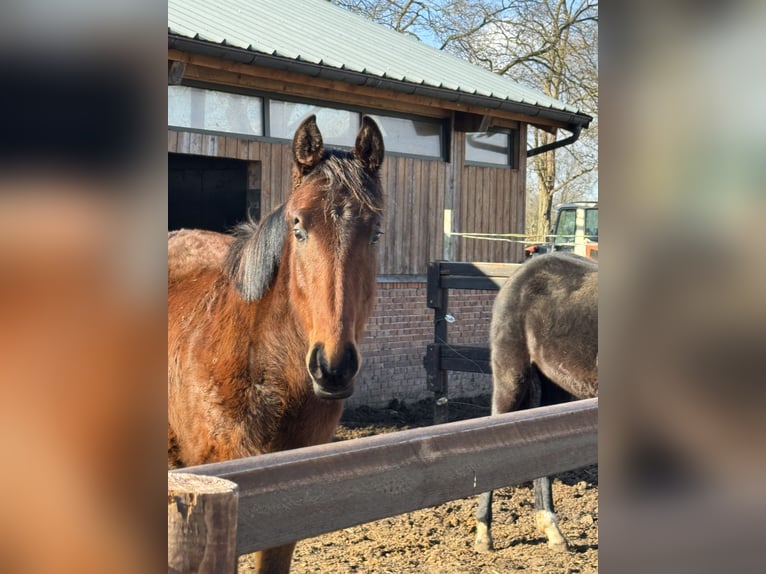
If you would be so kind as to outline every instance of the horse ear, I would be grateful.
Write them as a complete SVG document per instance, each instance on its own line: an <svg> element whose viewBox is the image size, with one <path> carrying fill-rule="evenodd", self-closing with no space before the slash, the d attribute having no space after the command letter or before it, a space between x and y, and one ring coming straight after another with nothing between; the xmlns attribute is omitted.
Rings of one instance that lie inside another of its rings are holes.
<svg viewBox="0 0 766 574"><path fill-rule="evenodd" d="M356 142L353 151L354 157L359 160L370 175L375 176L379 170L383 162L384 156L384 146L382 134L378 126L371 118L364 116L362 120L362 125L357 135Z"/></svg>
<svg viewBox="0 0 766 574"><path fill-rule="evenodd" d="M299 175L303 176L316 166L322 158L324 151L324 147L321 134L316 123L316 116L312 114L302 122L296 131L293 142L293 157L296 169Z"/></svg>
<svg viewBox="0 0 766 574"><path fill-rule="evenodd" d="M230 279L235 285L245 301L250 302L260 300L271 287L280 263L288 226L285 216L285 208L284 204L267 216L257 227L253 223L244 224L235 230L235 239L230 248L225 261L224 267Z"/></svg>

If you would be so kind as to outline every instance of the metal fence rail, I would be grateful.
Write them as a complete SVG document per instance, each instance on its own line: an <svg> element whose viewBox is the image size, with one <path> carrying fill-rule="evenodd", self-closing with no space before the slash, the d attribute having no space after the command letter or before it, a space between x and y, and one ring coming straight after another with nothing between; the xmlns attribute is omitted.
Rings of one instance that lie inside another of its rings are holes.
<svg viewBox="0 0 766 574"><path fill-rule="evenodd" d="M597 462L597 398L546 407L398 432L184 469L180 472L220 477L235 482L239 488L239 503L236 552L242 554L473 495L489 490L589 465Z"/></svg>

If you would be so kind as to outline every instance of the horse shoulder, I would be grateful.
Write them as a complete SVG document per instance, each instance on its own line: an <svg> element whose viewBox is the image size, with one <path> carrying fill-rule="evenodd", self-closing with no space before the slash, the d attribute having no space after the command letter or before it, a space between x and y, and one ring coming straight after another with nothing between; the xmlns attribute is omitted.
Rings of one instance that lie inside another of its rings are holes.
<svg viewBox="0 0 766 574"><path fill-rule="evenodd" d="M168 286L168 408L169 423L177 437L184 463L192 464L245 456L254 450L247 439L243 413L249 412L247 389L249 385L247 321L244 305L233 287L220 270L209 268L199 268L174 279Z"/></svg>

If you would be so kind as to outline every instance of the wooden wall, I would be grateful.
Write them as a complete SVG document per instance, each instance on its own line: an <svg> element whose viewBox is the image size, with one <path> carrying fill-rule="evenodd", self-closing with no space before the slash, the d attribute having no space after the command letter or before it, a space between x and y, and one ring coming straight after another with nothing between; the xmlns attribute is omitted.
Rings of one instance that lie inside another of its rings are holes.
<svg viewBox="0 0 766 574"><path fill-rule="evenodd" d="M463 166L461 152L459 165L444 162L388 155L384 163L381 177L384 188L386 208L384 235L381 239L379 275L426 275L429 260L444 259L444 209L450 204L453 210L453 231L465 233L521 233L524 229L524 170ZM251 174L260 173L261 214L266 214L286 200L289 193L291 160L289 144L266 142L227 136L168 130L168 152L232 158L254 162ZM522 249L519 244L474 239L458 238L455 242L454 258L464 261L518 262L522 259ZM457 132L457 138L462 141L462 133ZM259 187L251 182L250 187Z"/></svg>
<svg viewBox="0 0 766 574"><path fill-rule="evenodd" d="M168 152L231 158L260 163L261 183L261 212L265 214L288 198L290 188L290 180L291 158L289 145L251 140L237 137L168 130Z"/></svg>
<svg viewBox="0 0 766 574"><path fill-rule="evenodd" d="M525 228L526 140L526 124L519 125L519 138L520 144L516 161L517 169L483 167L460 164L460 198L455 201L456 212L454 230L459 233L496 234L524 233ZM519 236L507 241L468 238L457 236L454 260L514 263L523 261L523 245ZM459 143L464 141L464 133L457 131L454 137ZM455 152L455 157L464 158L462 145Z"/></svg>
<svg viewBox="0 0 766 574"><path fill-rule="evenodd" d="M385 234L381 240L381 274L426 274L429 260L443 257L443 226L444 192L446 183L447 163L436 161L390 156L385 159L382 177L386 198L386 217Z"/></svg>

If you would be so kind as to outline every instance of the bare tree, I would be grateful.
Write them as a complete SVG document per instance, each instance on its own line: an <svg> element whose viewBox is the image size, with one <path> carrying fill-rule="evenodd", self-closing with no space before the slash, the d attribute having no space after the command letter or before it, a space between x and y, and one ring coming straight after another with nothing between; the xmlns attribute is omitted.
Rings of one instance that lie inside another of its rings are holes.
<svg viewBox="0 0 766 574"><path fill-rule="evenodd" d="M332 0L335 4L402 33L409 34L430 45L466 58L472 53L471 44L473 38L486 27L502 19L504 14L510 10L515 3L510 0L431 0L427 1L415 0Z"/></svg>
<svg viewBox="0 0 766 574"><path fill-rule="evenodd" d="M531 87L593 116L594 120L575 144L532 157L528 171L527 192L529 200L526 233L537 241L549 233L554 195L558 193L560 200L574 200L591 196L597 178L598 42L598 0L335 0L335 3L403 33L413 35L420 40ZM558 135L541 129L530 129L528 145L531 149L554 141Z"/></svg>
<svg viewBox="0 0 766 574"><path fill-rule="evenodd" d="M512 75L515 79L596 117L598 105L597 2L585 0L525 0L516 7L521 13L494 26L481 56L485 66L502 75ZM527 187L529 196L536 200L536 209L530 211L527 222L528 234L539 240L550 231L552 199L558 191L569 200L583 198L592 190L597 172L597 119L590 128L582 134L580 140L573 145L533 157ZM552 142L557 135L539 129L532 129L530 134L531 146L536 147Z"/></svg>

